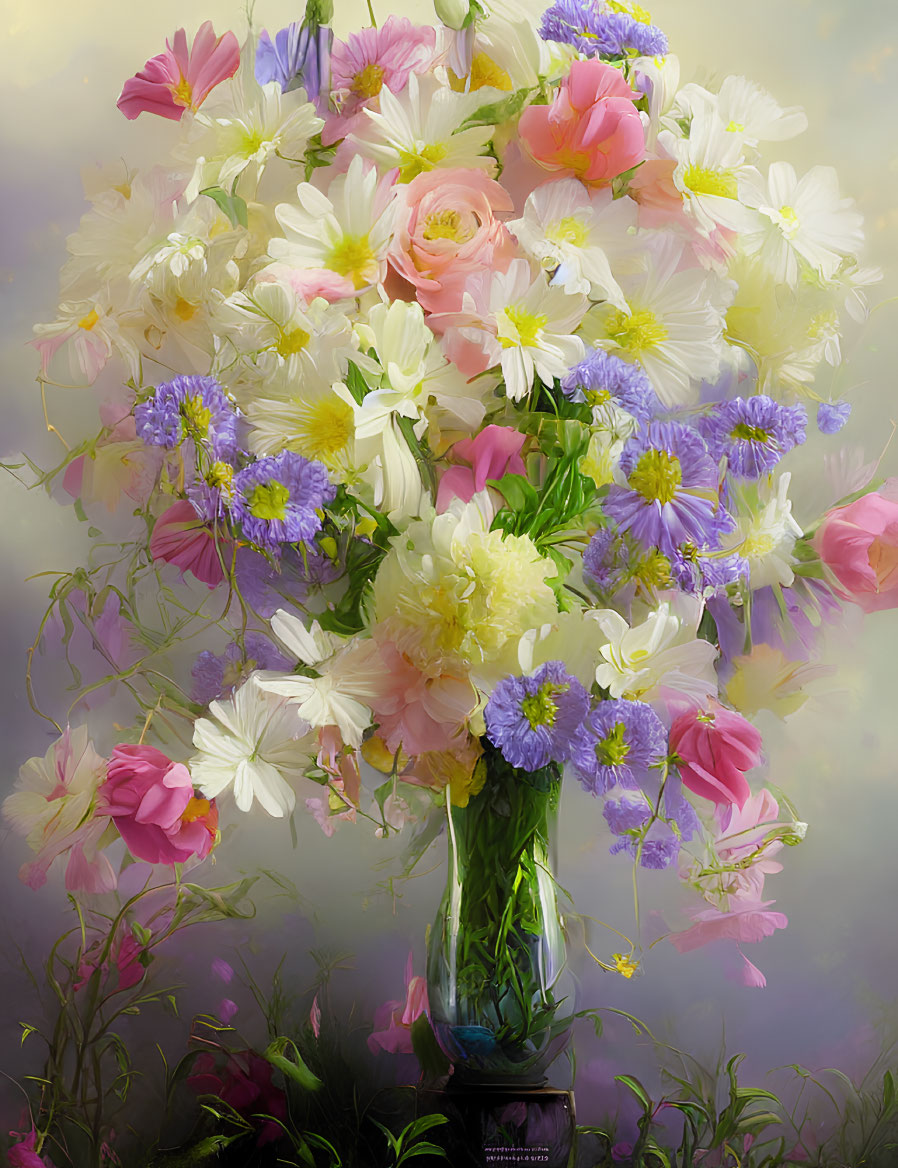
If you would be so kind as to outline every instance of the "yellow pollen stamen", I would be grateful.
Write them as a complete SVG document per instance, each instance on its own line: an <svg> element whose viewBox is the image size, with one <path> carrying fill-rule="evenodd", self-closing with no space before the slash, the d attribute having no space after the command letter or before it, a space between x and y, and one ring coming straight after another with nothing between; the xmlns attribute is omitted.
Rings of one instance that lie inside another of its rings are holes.
<svg viewBox="0 0 898 1168"><path fill-rule="evenodd" d="M383 86L384 76L384 70L382 66L370 62L353 77L351 88L352 93L363 99L369 99L379 95Z"/></svg>
<svg viewBox="0 0 898 1168"><path fill-rule="evenodd" d="M354 414L351 406L336 395L321 397L305 411L302 431L295 446L304 457L326 462L346 448L354 433Z"/></svg>
<svg viewBox="0 0 898 1168"><path fill-rule="evenodd" d="M463 92L467 89L474 91L483 87L489 87L508 92L513 89L513 83L508 73L504 70L491 58L483 51L473 54L469 84L467 77L460 77L450 69L448 71L450 86L455 92Z"/></svg>
<svg viewBox="0 0 898 1168"><path fill-rule="evenodd" d="M588 239L588 232L583 223L573 216L567 216L548 227L546 231L546 238L551 242L559 244L568 243L576 247L584 247Z"/></svg>
<svg viewBox="0 0 898 1168"><path fill-rule="evenodd" d="M608 336L622 349L634 354L638 354L655 347L665 340L668 335L667 329L650 309L640 309L628 314L622 310L615 310L607 317L606 328Z"/></svg>
<svg viewBox="0 0 898 1168"><path fill-rule="evenodd" d="M327 266L339 274L352 280L354 287L358 289L376 281L378 273L378 265L374 253L369 244L369 238L366 234L362 236L344 235L333 248L327 261Z"/></svg>
<svg viewBox="0 0 898 1168"><path fill-rule="evenodd" d="M535 345L540 332L547 322L547 316L543 314L534 314L519 306L511 305L500 313L500 321L503 316L512 328L513 335L499 335L497 339L503 348L522 347L531 347Z"/></svg>
<svg viewBox="0 0 898 1168"><path fill-rule="evenodd" d="M87 331L89 331L93 329L100 319L99 314L95 308L78 322L78 327Z"/></svg>
<svg viewBox="0 0 898 1168"><path fill-rule="evenodd" d="M196 315L199 306L192 304L182 297L178 297L174 306L173 311L176 317L183 322L188 322Z"/></svg>
<svg viewBox="0 0 898 1168"><path fill-rule="evenodd" d="M716 196L731 199L736 199L738 194L738 184L735 176L731 170L714 170L693 164L686 169L683 178L685 187L694 194Z"/></svg>
<svg viewBox="0 0 898 1168"><path fill-rule="evenodd" d="M192 89L188 80L182 76L179 82L171 88L172 97L176 104L189 108L192 106Z"/></svg>
<svg viewBox="0 0 898 1168"><path fill-rule="evenodd" d="M423 238L429 241L440 239L449 239L455 242L464 243L471 239L475 233L475 228L470 224L465 222L459 212L452 210L446 210L427 216L423 233Z"/></svg>
<svg viewBox="0 0 898 1168"><path fill-rule="evenodd" d="M285 359L300 353L307 347L310 340L310 334L304 329L298 327L282 331L275 347L278 354Z"/></svg>
<svg viewBox="0 0 898 1168"><path fill-rule="evenodd" d="M290 491L286 486L273 480L267 483L256 484L247 500L250 513L255 517L264 520L284 520L286 516L286 506L290 498Z"/></svg>
<svg viewBox="0 0 898 1168"><path fill-rule="evenodd" d="M185 399L181 407L181 411L188 428L201 435L205 435L208 431L212 416L211 411L204 403L201 396L196 395Z"/></svg>
<svg viewBox="0 0 898 1168"><path fill-rule="evenodd" d="M731 120L725 129L729 132L734 132L739 133L744 132L745 128L744 124L735 122L736 121Z"/></svg>
<svg viewBox="0 0 898 1168"><path fill-rule="evenodd" d="M682 474L679 459L664 449L649 449L640 458L636 466L628 478L628 484L648 502L659 502L663 505L672 502L682 481Z"/></svg>
<svg viewBox="0 0 898 1168"><path fill-rule="evenodd" d="M194 796L189 801L181 817L182 823L190 823L195 821L208 815L210 811L211 807L210 801L204 798L198 798Z"/></svg>
<svg viewBox="0 0 898 1168"><path fill-rule="evenodd" d="M448 146L442 143L424 144L418 151L399 150L399 182L404 184L410 182L419 175L434 169L448 155Z"/></svg>
<svg viewBox="0 0 898 1168"><path fill-rule="evenodd" d="M592 407L597 407L605 404L611 400L611 394L609 390L605 389L597 390L594 389L584 390L585 402Z"/></svg>

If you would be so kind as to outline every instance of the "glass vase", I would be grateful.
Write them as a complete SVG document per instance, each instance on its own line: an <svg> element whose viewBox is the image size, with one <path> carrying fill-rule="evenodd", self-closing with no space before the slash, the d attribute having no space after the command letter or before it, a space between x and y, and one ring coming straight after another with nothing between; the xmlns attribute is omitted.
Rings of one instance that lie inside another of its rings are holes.
<svg viewBox="0 0 898 1168"><path fill-rule="evenodd" d="M538 1086L545 1082L545 1070L567 1045L574 1006L573 981L567 969L565 941L558 906L551 854L561 786L561 771L554 763L534 773L512 768L490 744L484 743L482 788L463 807L448 805L448 883L429 939L427 977L432 1024L439 1043L453 1065L453 1084L475 1086Z"/></svg>

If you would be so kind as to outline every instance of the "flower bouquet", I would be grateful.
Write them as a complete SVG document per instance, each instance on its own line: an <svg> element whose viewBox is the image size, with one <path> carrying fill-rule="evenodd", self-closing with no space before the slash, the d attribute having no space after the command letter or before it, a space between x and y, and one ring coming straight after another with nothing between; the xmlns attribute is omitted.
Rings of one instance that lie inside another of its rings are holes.
<svg viewBox="0 0 898 1168"><path fill-rule="evenodd" d="M762 149L801 133L806 117L740 76L711 89L681 80L664 34L632 0L556 0L536 26L500 1L436 0L436 27L393 16L338 41L328 0L308 0L304 19L278 31L178 33L125 84L117 104L125 117L170 119L170 154L148 169L103 168L87 176L90 208L69 240L58 320L36 327L42 400L66 387L94 387L102 428L70 444L60 465L37 480L66 494L96 543L86 566L57 575L31 659L57 621L65 644L84 629L103 670L80 684L74 726L41 710L31 667L28 696L60 735L45 757L27 762L3 812L34 853L21 877L36 888L58 860L78 902L111 905L123 866L137 860L175 872L168 901L141 921L140 895L124 902L92 965L140 980L152 945L201 909L202 889L183 880L221 841L220 825L259 808L301 834L351 822L384 838L407 828L409 865L445 837L449 883L430 937L423 1013L461 1081L536 1084L565 1044L574 1008L550 844L562 777L593 794L617 852L644 869L673 869L698 895L691 925L668 936L681 953L722 938L738 946L744 983L763 987L764 975L741 951L787 925L764 886L806 830L786 796L765 784L758 710L790 716L824 674L822 631L850 602L868 612L898 604L898 483L875 483L876 466L845 472L825 514L802 526L791 514L789 452L806 441L810 407L823 443L847 422L850 406L815 389L818 369L839 364L842 327L865 317L862 221L827 166L799 175L787 161L762 162ZM111 692L131 705L131 727L98 753L85 723L86 701ZM629 978L644 961L639 935L597 961ZM37 1157L56 1105L37 1111L27 1151Z"/></svg>

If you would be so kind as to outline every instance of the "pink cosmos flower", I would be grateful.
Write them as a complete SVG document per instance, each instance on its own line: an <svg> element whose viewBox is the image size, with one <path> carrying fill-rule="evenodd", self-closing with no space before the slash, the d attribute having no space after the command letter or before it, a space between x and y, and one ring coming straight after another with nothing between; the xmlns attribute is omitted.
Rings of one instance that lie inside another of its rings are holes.
<svg viewBox="0 0 898 1168"><path fill-rule="evenodd" d="M505 271L517 252L516 243L507 228L494 217L497 212L513 211L512 199L502 186L478 169L451 168L426 172L399 189L399 206L395 236L388 257L393 268L415 288L418 301L426 311L436 313L460 310L466 285L473 274L489 271Z"/></svg>
<svg viewBox="0 0 898 1168"><path fill-rule="evenodd" d="M202 860L207 856L213 845L217 831L218 811L214 802L195 796L191 775L183 764L174 763L158 749L144 745L120 745L115 748L107 768L107 780L100 789L100 813L114 819L119 832L133 855L150 863L182 863L194 856Z"/></svg>
<svg viewBox="0 0 898 1168"><path fill-rule="evenodd" d="M898 479L888 479L879 491L870 493L850 504L827 512L813 540L815 548L838 582L840 595L856 604L866 613L898 607Z"/></svg>
<svg viewBox="0 0 898 1168"><path fill-rule="evenodd" d="M399 93L406 87L410 73L426 72L433 62L436 49L436 34L432 27L414 25L408 18L392 15L378 28L367 28L350 36L347 41L334 41L331 53L331 89L332 99L339 112L329 117L322 133L322 141L326 146L347 136L358 123L365 120L363 110L367 107L378 109L377 98L384 85L393 93Z"/></svg>
<svg viewBox="0 0 898 1168"><path fill-rule="evenodd" d="M375 1014L374 1023L375 1029L368 1039L369 1048L374 1054L380 1050L395 1054L414 1054L410 1028L416 1019L429 1011L426 981L424 977L413 975L413 954L409 952L405 975L406 1001L389 1001L379 1008Z"/></svg>
<svg viewBox="0 0 898 1168"><path fill-rule="evenodd" d="M787 917L782 913L770 911L768 906L776 902L771 901L744 901L739 903L738 908L726 911L715 908L709 908L692 914L696 923L688 929L670 936L671 941L680 953L687 953L713 941L727 939L742 943L757 942L788 925Z"/></svg>
<svg viewBox="0 0 898 1168"><path fill-rule="evenodd" d="M201 1053L194 1063L193 1073L187 1079L188 1085L198 1094L216 1095L256 1127L258 1131L256 1143L261 1146L274 1140L283 1134L283 1128L275 1120L287 1120L286 1095L272 1082L273 1068L268 1061L253 1051L247 1050L240 1052L232 1052L223 1068L219 1070L216 1056L206 1052ZM271 1115L274 1119L264 1120L256 1118L261 1114Z"/></svg>
<svg viewBox="0 0 898 1168"><path fill-rule="evenodd" d="M9 1168L53 1168L52 1162L39 1154L36 1150L37 1132L32 1124L31 1131L17 1143L9 1148L8 1161ZM10 1137L18 1137L21 1133L9 1132Z"/></svg>
<svg viewBox="0 0 898 1168"><path fill-rule="evenodd" d="M494 425L488 425L475 438L462 440L452 447L452 457L470 463L469 467L452 465L441 477L438 490L436 508L438 513L445 511L454 496L468 503L475 493L484 490L488 479L500 479L506 474L526 475L526 469L519 454L526 437L514 428Z"/></svg>
<svg viewBox="0 0 898 1168"><path fill-rule="evenodd" d="M159 559L173 564L183 571L189 571L199 580L214 589L225 578L219 551L223 557L228 554L220 538L216 544L216 537L211 527L199 516L191 503L182 499L169 507L156 521L150 541L150 552L153 559Z"/></svg>
<svg viewBox="0 0 898 1168"><path fill-rule="evenodd" d="M678 768L684 785L694 793L719 804L736 803L741 809L752 792L744 773L760 765L762 739L758 730L740 714L730 710L712 701L708 709L691 711L680 716L672 724L670 734L670 748L680 759Z"/></svg>
<svg viewBox="0 0 898 1168"><path fill-rule="evenodd" d="M230 31L216 38L211 22L207 21L201 25L189 51L184 28L176 31L173 46L167 39L165 51L147 61L143 69L125 83L116 105L128 119L133 120L144 111L174 120L180 120L187 109L195 112L215 86L235 74L239 66L240 52L236 36Z"/></svg>
<svg viewBox="0 0 898 1168"><path fill-rule="evenodd" d="M574 61L551 106L531 106L522 114L518 124L519 135L525 148L539 165L558 174L575 177L588 184L607 182L642 161L645 153L644 128L634 104L637 97L618 69L594 58L584 61Z"/></svg>

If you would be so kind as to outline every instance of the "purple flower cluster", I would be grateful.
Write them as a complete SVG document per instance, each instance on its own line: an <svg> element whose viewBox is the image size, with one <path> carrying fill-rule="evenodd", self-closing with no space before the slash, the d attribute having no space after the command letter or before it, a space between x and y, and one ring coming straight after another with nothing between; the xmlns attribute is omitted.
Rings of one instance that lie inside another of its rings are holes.
<svg viewBox="0 0 898 1168"><path fill-rule="evenodd" d="M624 13L609 12L592 0L557 0L544 14L539 32L542 38L572 45L579 53L617 59L632 54L638 56L665 56L668 51L668 42L664 33L654 25L643 23Z"/></svg>
<svg viewBox="0 0 898 1168"><path fill-rule="evenodd" d="M566 397L575 402L588 402L592 404L609 397L622 409L642 423L646 423L661 407L648 378L640 366L625 361L596 347L585 359L570 369L561 382L561 388Z"/></svg>
<svg viewBox="0 0 898 1168"><path fill-rule="evenodd" d="M782 457L797 445L805 442L807 415L803 405L782 406L767 395L755 395L748 398L739 397L712 406L711 411L700 423L700 430L713 459L726 458L729 472L740 478L757 479L773 470Z"/></svg>
<svg viewBox="0 0 898 1168"><path fill-rule="evenodd" d="M847 422L851 412L851 404L844 401L837 402L820 402L817 410L816 421L819 432L830 436L840 431Z"/></svg>
<svg viewBox="0 0 898 1168"><path fill-rule="evenodd" d="M333 38L332 29L314 24L294 22L277 32L273 42L266 29L261 32L257 45L255 63L255 77L260 86L276 80L284 93L302 87L320 114L327 101L330 84L330 55Z"/></svg>
<svg viewBox="0 0 898 1168"><path fill-rule="evenodd" d="M293 663L281 654L275 645L261 633L248 632L245 637L243 651L236 642L231 642L220 656L208 650L201 651L192 668L193 685L191 699L206 706L212 701L227 695L253 671L259 669L289 670Z"/></svg>
<svg viewBox="0 0 898 1168"><path fill-rule="evenodd" d="M593 795L605 794L615 786L633 790L639 790L650 767L661 759L666 752L667 734L662 723L650 706L641 702L621 699L602 701L593 707L574 737L571 759L575 772L582 786Z"/></svg>
<svg viewBox="0 0 898 1168"><path fill-rule="evenodd" d="M194 439L210 451L214 460L230 461L237 455L237 413L218 382L213 377L181 375L156 387L151 397L135 406L134 413L137 436L147 444L172 450L188 438Z"/></svg>
<svg viewBox="0 0 898 1168"><path fill-rule="evenodd" d="M644 795L631 796L625 794L618 800L610 799L605 802L603 813L611 832L619 838L610 850L611 854L625 852L635 859L638 855L640 866L650 869L664 869L673 864L679 854L680 840L670 826L662 819L658 819L645 830L652 816L652 809Z"/></svg>
<svg viewBox="0 0 898 1168"><path fill-rule="evenodd" d="M293 451L284 451L278 455L262 458L235 473L231 512L241 525L246 538L259 547L274 550L282 543L304 542L312 539L321 528L321 520L318 511L335 497L335 489L329 480L326 468L320 463L308 460Z"/></svg>
<svg viewBox="0 0 898 1168"><path fill-rule="evenodd" d="M570 757L574 737L589 708L589 697L580 682L568 674L561 661L548 661L529 676L509 676L496 684L485 710L487 736L511 765L527 771L536 771L552 762L564 762Z"/></svg>

